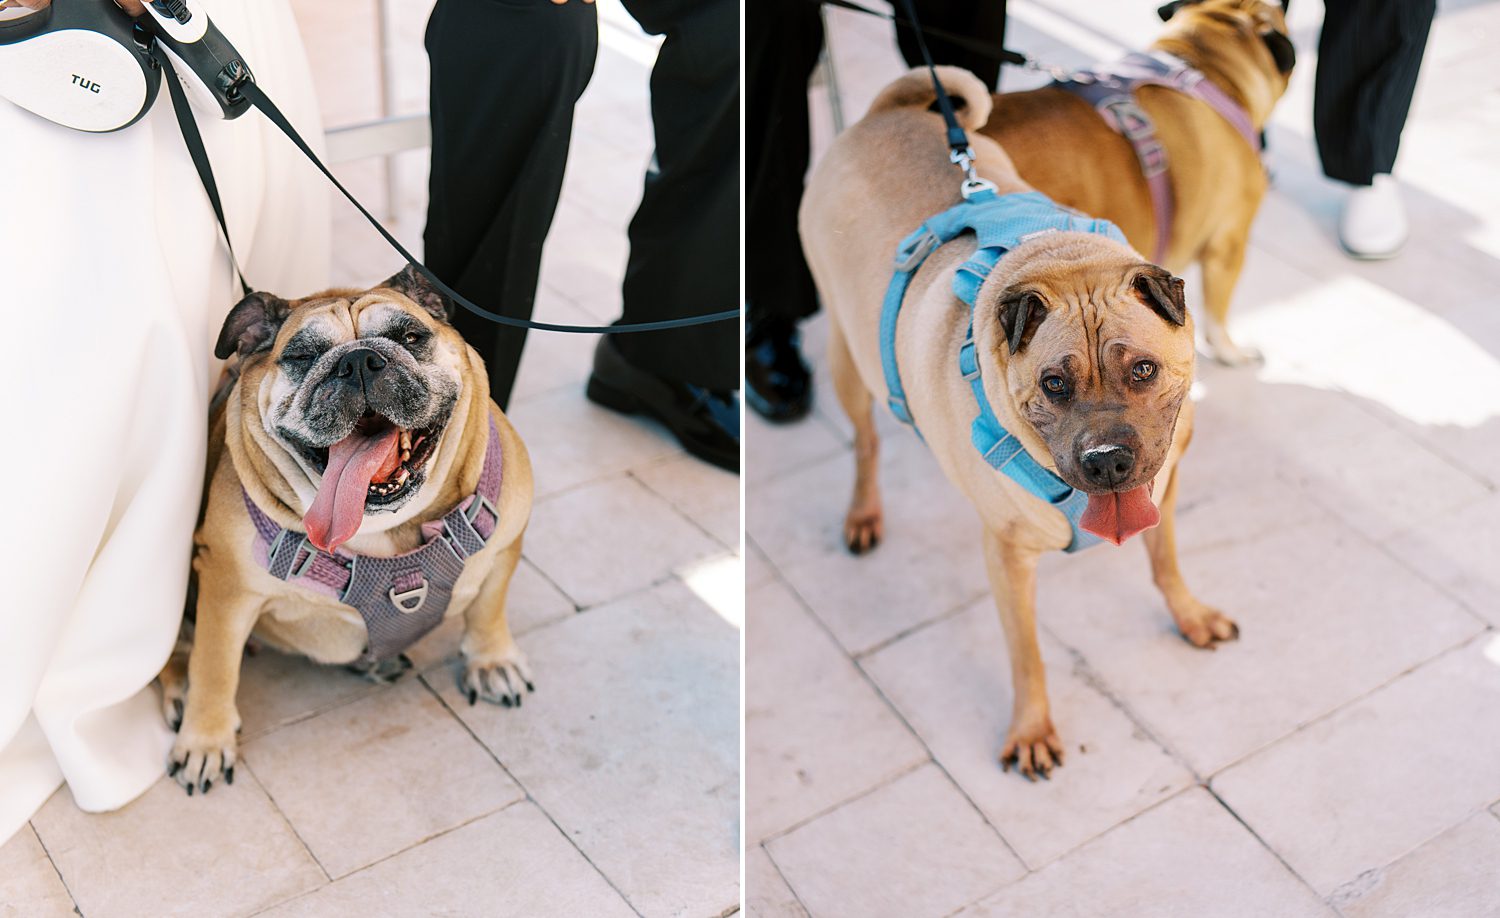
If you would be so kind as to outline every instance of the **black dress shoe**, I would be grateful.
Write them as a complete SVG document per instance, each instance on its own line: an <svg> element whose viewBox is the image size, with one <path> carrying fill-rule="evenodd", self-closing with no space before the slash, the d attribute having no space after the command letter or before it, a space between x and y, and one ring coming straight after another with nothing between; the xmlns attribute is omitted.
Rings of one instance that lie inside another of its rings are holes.
<svg viewBox="0 0 1500 918"><path fill-rule="evenodd" d="M593 371L586 388L586 396L597 404L625 414L642 414L654 418L668 428L688 453L730 472L739 472L739 404L734 392L715 392L699 386L665 379L627 362L610 336L602 336L595 352Z"/></svg>
<svg viewBox="0 0 1500 918"><path fill-rule="evenodd" d="M800 337L795 322L772 320L758 322L747 329L745 375L747 403L761 416L772 422L782 423L800 419L809 412L812 400L811 374L800 353Z"/></svg>

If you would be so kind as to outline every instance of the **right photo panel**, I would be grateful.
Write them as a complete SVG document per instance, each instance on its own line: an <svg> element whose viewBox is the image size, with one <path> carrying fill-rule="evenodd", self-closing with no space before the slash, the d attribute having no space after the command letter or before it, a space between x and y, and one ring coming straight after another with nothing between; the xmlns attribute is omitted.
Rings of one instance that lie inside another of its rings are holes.
<svg viewBox="0 0 1500 918"><path fill-rule="evenodd" d="M745 906L749 916L912 918L1032 916L1500 915L1500 424L1500 75L1492 63L1500 3L1453 0L1175 0L1169 3L1037 0L753 0L746 7L745 659Z"/></svg>

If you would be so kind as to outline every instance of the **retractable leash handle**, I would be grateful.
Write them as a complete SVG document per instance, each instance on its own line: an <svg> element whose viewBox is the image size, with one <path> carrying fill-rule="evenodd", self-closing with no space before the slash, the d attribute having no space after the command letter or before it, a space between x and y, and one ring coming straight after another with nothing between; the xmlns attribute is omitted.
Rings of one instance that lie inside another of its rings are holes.
<svg viewBox="0 0 1500 918"><path fill-rule="evenodd" d="M196 9L192 0L152 0L141 20L176 66L175 70L194 108L206 116L233 120L249 110L251 104L238 92L238 86L254 77L244 59L201 9Z"/></svg>
<svg viewBox="0 0 1500 918"><path fill-rule="evenodd" d="M160 86L160 73L150 56L151 37L110 0L55 0L48 8L16 18L0 20L0 96L39 116L75 130L98 133L117 131L135 123L150 109Z"/></svg>

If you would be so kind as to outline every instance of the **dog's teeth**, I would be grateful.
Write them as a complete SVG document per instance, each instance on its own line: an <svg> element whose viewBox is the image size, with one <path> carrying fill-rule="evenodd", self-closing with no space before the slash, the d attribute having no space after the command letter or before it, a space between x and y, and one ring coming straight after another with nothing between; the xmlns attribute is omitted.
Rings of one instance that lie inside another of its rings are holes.
<svg viewBox="0 0 1500 918"><path fill-rule="evenodd" d="M411 445L411 435L409 430L402 430L400 434L400 445L403 450L409 452Z"/></svg>
<svg viewBox="0 0 1500 918"><path fill-rule="evenodd" d="M410 472L407 468L402 468L396 480L397 486L402 485L407 481L410 476Z"/></svg>
<svg viewBox="0 0 1500 918"><path fill-rule="evenodd" d="M404 463L410 459L411 453L409 449L406 449L401 452L400 457L400 461Z"/></svg>

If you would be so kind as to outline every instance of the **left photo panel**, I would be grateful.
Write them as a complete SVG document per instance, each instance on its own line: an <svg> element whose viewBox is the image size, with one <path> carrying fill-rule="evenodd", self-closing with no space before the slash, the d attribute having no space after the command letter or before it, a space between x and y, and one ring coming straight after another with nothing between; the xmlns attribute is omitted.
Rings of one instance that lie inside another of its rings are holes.
<svg viewBox="0 0 1500 918"><path fill-rule="evenodd" d="M740 468L740 3L732 0L0 0L0 137L12 171L0 210L0 279L17 348L0 368L7 417L36 448L7 451L0 472L14 483L1 550L15 570L0 615L0 914L30 916L296 915L719 916L740 907L740 648L744 609Z"/></svg>

